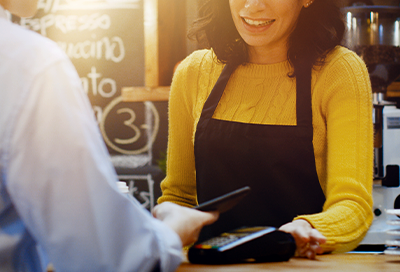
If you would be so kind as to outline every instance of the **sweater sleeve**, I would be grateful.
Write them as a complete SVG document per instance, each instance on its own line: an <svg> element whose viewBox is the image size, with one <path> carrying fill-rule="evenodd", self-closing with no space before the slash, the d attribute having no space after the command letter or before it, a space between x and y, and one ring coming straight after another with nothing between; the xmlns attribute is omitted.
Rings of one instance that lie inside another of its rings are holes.
<svg viewBox="0 0 400 272"><path fill-rule="evenodd" d="M200 52L196 52L185 59L178 67L174 75L171 87L169 102L169 127L167 157L167 173L166 177L161 184L163 195L158 199L158 203L169 201L184 206L196 206L197 200L195 170L194 153L194 145L192 139L194 132L194 125L195 119L193 110L197 92L197 83L200 77L199 70L201 59Z"/></svg>
<svg viewBox="0 0 400 272"><path fill-rule="evenodd" d="M299 216L295 219L304 219L309 222L327 238L327 242L324 246L325 251L345 252L354 249L363 239L373 219L372 208L373 155L372 93L367 69L361 59L351 51L341 57L333 60L325 67L324 78L320 81L321 86L314 86L320 89L319 93L314 93L312 97L320 102L318 107L325 119L326 128L327 154L326 164L327 172L325 188L326 201L322 212L317 214Z"/></svg>

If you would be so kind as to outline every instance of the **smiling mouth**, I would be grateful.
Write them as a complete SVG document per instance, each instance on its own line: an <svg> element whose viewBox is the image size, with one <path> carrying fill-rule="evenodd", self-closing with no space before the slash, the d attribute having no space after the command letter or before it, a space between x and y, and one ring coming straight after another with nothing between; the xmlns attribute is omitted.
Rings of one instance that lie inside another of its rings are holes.
<svg viewBox="0 0 400 272"><path fill-rule="evenodd" d="M276 21L274 20L276 19L268 20L253 20L245 18L242 18L243 21L247 24L251 26L257 26L255 27L266 26L271 24Z"/></svg>

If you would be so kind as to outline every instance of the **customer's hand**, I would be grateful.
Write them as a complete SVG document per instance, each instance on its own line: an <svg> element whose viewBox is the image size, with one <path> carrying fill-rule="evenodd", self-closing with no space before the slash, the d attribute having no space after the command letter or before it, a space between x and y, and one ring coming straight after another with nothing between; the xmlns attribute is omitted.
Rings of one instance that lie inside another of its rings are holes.
<svg viewBox="0 0 400 272"><path fill-rule="evenodd" d="M279 230L292 234L295 240L297 248L296 251L296 256L309 258L310 259L315 259L316 254L322 254L323 250L319 245L326 243L326 238L317 230L310 225L310 223L305 220L300 219L286 224L280 227Z"/></svg>
<svg viewBox="0 0 400 272"><path fill-rule="evenodd" d="M189 245L197 240L200 232L203 226L210 224L214 222L218 219L219 213L217 212L203 212L196 210L184 207L174 204L170 202L164 202L153 209L152 213L154 217L162 221L166 224L178 234L181 239L183 246Z"/></svg>

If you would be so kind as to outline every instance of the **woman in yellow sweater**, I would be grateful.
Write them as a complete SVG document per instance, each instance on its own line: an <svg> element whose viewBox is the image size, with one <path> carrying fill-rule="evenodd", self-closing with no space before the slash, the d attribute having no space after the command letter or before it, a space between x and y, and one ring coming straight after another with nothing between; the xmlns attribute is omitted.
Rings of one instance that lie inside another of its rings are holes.
<svg viewBox="0 0 400 272"><path fill-rule="evenodd" d="M252 188L251 194L232 210L221 215L219 221L206 230L209 236L241 226L270 225L292 234L296 241L298 256L312 258L324 252L347 251L355 248L365 235L372 221L373 137L371 89L367 70L362 60L355 54L340 45L344 31L344 24L336 0L233 0L220 1L207 0L201 10L202 18L197 21L197 38L206 40L211 49L194 52L181 63L175 74L171 88L169 112L169 139L167 159L167 176L161 185L163 193L158 202L170 201L186 206L192 206L246 185Z"/></svg>

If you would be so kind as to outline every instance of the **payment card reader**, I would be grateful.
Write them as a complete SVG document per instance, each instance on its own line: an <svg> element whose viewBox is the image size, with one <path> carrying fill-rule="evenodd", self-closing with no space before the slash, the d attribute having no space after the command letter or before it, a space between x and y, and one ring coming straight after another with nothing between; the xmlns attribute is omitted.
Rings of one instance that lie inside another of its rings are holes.
<svg viewBox="0 0 400 272"><path fill-rule="evenodd" d="M244 227L223 233L218 236L205 241L194 244L188 251L188 258L191 263L204 264L220 264L227 263L250 262L285 261L289 260L295 254L296 246L294 239L291 234L280 231L273 227Z"/></svg>

